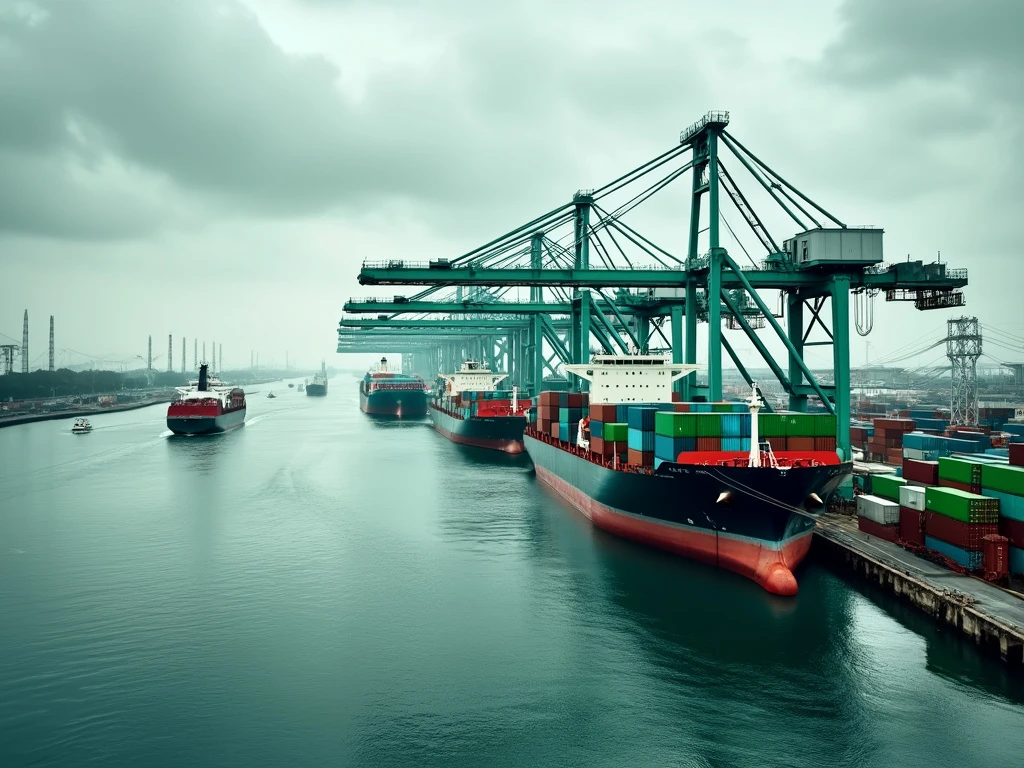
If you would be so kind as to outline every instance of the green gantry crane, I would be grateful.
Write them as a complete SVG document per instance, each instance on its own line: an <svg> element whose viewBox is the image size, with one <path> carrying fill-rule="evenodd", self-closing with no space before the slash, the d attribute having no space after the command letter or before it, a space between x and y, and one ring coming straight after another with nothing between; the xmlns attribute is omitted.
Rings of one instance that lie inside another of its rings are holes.
<svg viewBox="0 0 1024 768"><path fill-rule="evenodd" d="M723 324L743 332L787 393L791 410L804 411L812 398L837 415L839 454L849 459L850 311L860 334L870 333L869 302L881 292L887 301L912 301L919 311L963 306L967 270L918 261L883 264L881 228L848 226L780 176L730 134L728 112L711 112L682 132L677 146L598 189L577 191L572 200L461 256L422 263L401 259L365 261L358 277L361 285L431 285L418 296L348 302L346 312L379 312L374 335L399 315L446 314L438 324L452 329L455 315L483 318L525 316L524 325L502 328L502 334L480 335L484 326L464 327L478 340L495 339L510 364L536 388L553 359L585 364L596 341L605 352L648 351L653 335L661 335L676 362L697 363L697 324L707 322L707 383L699 386L692 375L678 383L685 399L722 399L722 349L749 383L746 369L722 331ZM625 222L623 218L689 172L691 177L690 214L685 256L661 246ZM832 346L833 382L818 381L803 358L806 347ZM764 253L755 259L727 220L720 204L724 195ZM754 209L767 202L777 218L791 221L790 238L777 238ZM777 361L757 331L769 326L786 351L787 360ZM722 225L751 265L742 267L722 243ZM509 301L502 298L514 286L529 288L529 301ZM760 291L778 291L782 310L773 313ZM551 315L566 316L566 336L558 337ZM339 352L348 349L351 327L340 327ZM657 180L637 192L637 183L657 171ZM748 179L742 189L731 167ZM473 293L463 300L464 285ZM667 319L670 337L661 328Z"/></svg>

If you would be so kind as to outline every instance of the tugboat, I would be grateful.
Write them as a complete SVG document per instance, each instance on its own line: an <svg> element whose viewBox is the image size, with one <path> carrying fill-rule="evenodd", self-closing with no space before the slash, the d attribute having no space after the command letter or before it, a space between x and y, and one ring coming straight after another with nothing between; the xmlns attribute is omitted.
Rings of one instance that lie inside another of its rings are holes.
<svg viewBox="0 0 1024 768"><path fill-rule="evenodd" d="M88 419L82 418L77 418L72 427L72 433L77 434L84 434L92 431L93 428Z"/></svg>
<svg viewBox="0 0 1024 768"><path fill-rule="evenodd" d="M201 363L198 381L190 382L190 388L176 387L179 397L169 405L167 415L167 427L175 434L193 435L224 432L244 424L246 412L246 401L244 391L238 387L225 386L218 379L209 377L208 364Z"/></svg>

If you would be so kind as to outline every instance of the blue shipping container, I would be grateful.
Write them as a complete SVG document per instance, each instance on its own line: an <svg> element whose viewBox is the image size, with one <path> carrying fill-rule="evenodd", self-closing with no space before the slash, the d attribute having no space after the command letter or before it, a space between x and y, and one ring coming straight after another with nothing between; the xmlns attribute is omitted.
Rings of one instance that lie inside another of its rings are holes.
<svg viewBox="0 0 1024 768"><path fill-rule="evenodd" d="M1024 574L1024 549L1012 546L1009 546L1009 569L1011 573L1018 574Z"/></svg>
<svg viewBox="0 0 1024 768"><path fill-rule="evenodd" d="M660 410L650 406L634 406L629 408L627 422L629 428L632 429L644 430L653 432L655 424L655 414Z"/></svg>
<svg viewBox="0 0 1024 768"><path fill-rule="evenodd" d="M646 452L651 452L655 450L655 435L653 431L648 431L630 428L628 431L628 448Z"/></svg>
<svg viewBox="0 0 1024 768"><path fill-rule="evenodd" d="M981 495L999 500L999 516L1022 522L1024 522L1024 497L1017 496L982 487Z"/></svg>
<svg viewBox="0 0 1024 768"><path fill-rule="evenodd" d="M929 549L944 555L960 565L970 569L980 568L982 564L982 559L983 553L980 551L968 551L933 537L925 535L925 546Z"/></svg>
<svg viewBox="0 0 1024 768"><path fill-rule="evenodd" d="M675 461L679 453L696 450L696 438L688 437L672 437L656 435L654 445L655 456L670 461Z"/></svg>

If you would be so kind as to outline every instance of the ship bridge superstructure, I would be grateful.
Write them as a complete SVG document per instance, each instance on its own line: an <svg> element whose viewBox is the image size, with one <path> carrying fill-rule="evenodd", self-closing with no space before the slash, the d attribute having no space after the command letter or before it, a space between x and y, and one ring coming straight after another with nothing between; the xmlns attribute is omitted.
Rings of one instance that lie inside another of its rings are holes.
<svg viewBox="0 0 1024 768"><path fill-rule="evenodd" d="M439 378L443 379L448 385L448 393L453 394L468 391L495 391L498 383L507 378L507 374L495 373L478 361L468 360L463 362L458 372L451 374L439 374Z"/></svg>
<svg viewBox="0 0 1024 768"><path fill-rule="evenodd" d="M683 377L704 368L700 365L674 364L669 356L641 355L595 355L589 364L566 365L564 369L589 382L589 400L591 404L660 403L673 402L674 383Z"/></svg>

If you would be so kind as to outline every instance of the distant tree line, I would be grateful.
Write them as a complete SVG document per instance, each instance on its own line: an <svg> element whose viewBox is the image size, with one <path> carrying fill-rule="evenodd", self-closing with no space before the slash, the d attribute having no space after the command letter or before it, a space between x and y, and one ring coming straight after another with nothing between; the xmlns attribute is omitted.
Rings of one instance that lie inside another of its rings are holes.
<svg viewBox="0 0 1024 768"><path fill-rule="evenodd" d="M40 370L26 374L13 374L0 376L0 401L56 398L108 394L115 394L124 390L151 388L169 388L188 385L188 375L175 372L139 372L123 373L112 371L86 371L76 372L65 368L54 371Z"/></svg>

